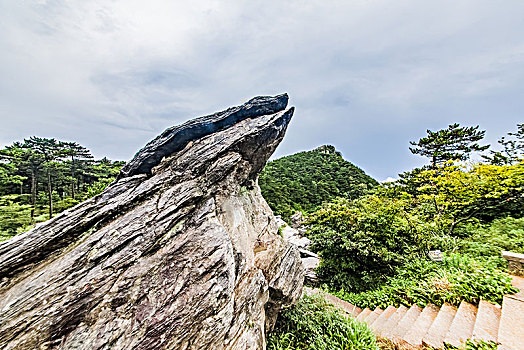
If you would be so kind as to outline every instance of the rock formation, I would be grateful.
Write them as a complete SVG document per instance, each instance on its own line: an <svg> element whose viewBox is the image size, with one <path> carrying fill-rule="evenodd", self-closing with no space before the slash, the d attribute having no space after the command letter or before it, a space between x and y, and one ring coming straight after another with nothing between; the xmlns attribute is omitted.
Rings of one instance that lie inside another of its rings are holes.
<svg viewBox="0 0 524 350"><path fill-rule="evenodd" d="M318 278L316 274L316 269L320 263L320 258L316 253L309 251L311 242L308 238L301 235L300 229L306 230L302 225L297 228L290 227L280 216L276 216L276 221L282 236L286 242L290 243L298 247L305 273L304 283L310 286L315 286L318 282ZM304 221L301 213L297 212L293 217L299 217L302 224Z"/></svg>
<svg viewBox="0 0 524 350"><path fill-rule="evenodd" d="M294 303L301 294L304 272L297 247L287 243L279 236L275 218L260 193L256 180L258 174L283 137L294 110L287 107L287 94L273 97L257 97L242 105L171 128L149 143L124 167L119 177L99 195L74 207L32 230L0 243L0 349L265 349L265 333L271 328L281 307Z"/></svg>

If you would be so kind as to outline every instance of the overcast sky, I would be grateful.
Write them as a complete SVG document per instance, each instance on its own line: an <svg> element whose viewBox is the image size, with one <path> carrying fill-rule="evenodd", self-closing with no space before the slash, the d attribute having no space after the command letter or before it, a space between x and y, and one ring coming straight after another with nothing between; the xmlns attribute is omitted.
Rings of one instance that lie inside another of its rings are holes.
<svg viewBox="0 0 524 350"><path fill-rule="evenodd" d="M281 156L331 143L348 159L381 181L425 162L408 151L409 141L424 137L426 129L437 130L457 121L463 125L477 125L486 130L486 141L492 143L524 121L524 1L399 0L293 1L178 1L168 0L126 1L0 0L0 146L34 135L76 141L92 150L95 156L128 161L140 147L167 127L244 102L254 96L288 92L296 112L285 138L274 156Z"/></svg>

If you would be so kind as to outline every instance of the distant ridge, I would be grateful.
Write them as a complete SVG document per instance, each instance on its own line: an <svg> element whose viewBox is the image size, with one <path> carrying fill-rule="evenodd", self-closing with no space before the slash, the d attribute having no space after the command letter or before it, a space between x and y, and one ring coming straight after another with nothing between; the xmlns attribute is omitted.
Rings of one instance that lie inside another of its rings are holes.
<svg viewBox="0 0 524 350"><path fill-rule="evenodd" d="M369 176L361 169L343 158L333 145L322 145L310 151L306 151L283 157L268 163L260 175L259 183L264 197L276 215L281 215L284 219L288 219L298 210L308 212L312 211L324 202L331 200L337 197L356 198L363 194L369 189L377 185L377 181Z"/></svg>

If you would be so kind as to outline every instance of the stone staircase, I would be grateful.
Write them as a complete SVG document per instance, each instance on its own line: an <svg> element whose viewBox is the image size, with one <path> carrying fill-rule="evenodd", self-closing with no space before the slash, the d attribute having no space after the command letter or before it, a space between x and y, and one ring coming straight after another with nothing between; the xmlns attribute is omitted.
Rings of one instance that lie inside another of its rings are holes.
<svg viewBox="0 0 524 350"><path fill-rule="evenodd" d="M361 309L332 295L323 293L324 297L333 304L358 320L367 323L378 337L391 340L401 349L417 349L429 346L438 349L444 349L444 344L461 347L467 339L474 339L498 342L498 350L524 350L524 277L514 276L512 282L514 286L520 289L520 293L504 296L502 308L489 302L482 300L478 307L463 301L458 308L445 303L441 308L431 304L423 308L414 305L409 308L402 306L398 308L390 306L383 310L379 308L372 310L367 308ZM319 291L307 288L306 293L319 293Z"/></svg>

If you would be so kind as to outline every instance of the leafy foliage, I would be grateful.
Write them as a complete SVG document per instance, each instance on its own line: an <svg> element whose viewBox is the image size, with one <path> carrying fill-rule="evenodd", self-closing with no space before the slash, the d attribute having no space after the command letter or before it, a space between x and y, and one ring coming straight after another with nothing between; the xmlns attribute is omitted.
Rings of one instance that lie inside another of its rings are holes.
<svg viewBox="0 0 524 350"><path fill-rule="evenodd" d="M497 350L498 346L496 342L492 341L487 342L482 340L476 340L468 339L465 344L464 346L464 350Z"/></svg>
<svg viewBox="0 0 524 350"><path fill-rule="evenodd" d="M368 189L375 187L378 183L353 164L343 159L340 153L332 146L322 146L317 149L288 156L269 162L265 167L259 177L259 184L263 195L269 205L275 213L287 219L297 211L311 212L324 202L338 197L351 198L356 198L366 193Z"/></svg>
<svg viewBox="0 0 524 350"><path fill-rule="evenodd" d="M65 142L54 139L41 138L33 136L21 142L16 142L0 150L0 239L6 239L17 233L28 229L37 222L47 220L55 214L67 209L90 197L101 192L106 185L112 181L119 171L124 162L113 162L105 158L95 162L89 150L75 142Z"/></svg>
<svg viewBox="0 0 524 350"><path fill-rule="evenodd" d="M524 124L517 124L517 132L515 133L509 132L507 138L505 135L497 142L504 148L500 151L490 151L490 156L482 156L486 159L492 164L497 165L509 165L513 164L517 162L524 157Z"/></svg>
<svg viewBox="0 0 524 350"><path fill-rule="evenodd" d="M508 293L509 283L504 274L498 270L506 266L500 257L500 249L522 251L524 236L522 226L522 207L513 212L518 218L499 218L489 226L483 220L508 214L507 204L522 202L523 180L523 162L517 164L500 166L477 164L467 168L451 165L417 171L397 183L377 187L374 192L355 200L335 200L310 215L308 236L312 241L312 249L321 255L322 261L317 271L322 283L330 290L340 290L341 295L360 306L386 306L390 304L432 303L439 304L445 301L456 304L463 300L478 302L479 297L499 303L503 294ZM430 249L437 249L461 255L454 255L441 264L426 261L425 254Z"/></svg>
<svg viewBox="0 0 524 350"><path fill-rule="evenodd" d="M473 218L491 218L503 216L516 212L522 212L524 189L524 162L520 162L514 165L499 166L482 164L475 164L470 169L452 165L421 171L414 176L417 187L412 199L421 204L426 204L424 209L427 220L439 221L443 225L447 227L448 234L452 234L457 225Z"/></svg>
<svg viewBox="0 0 524 350"><path fill-rule="evenodd" d="M425 240L419 229L412 222L417 218L410 218L404 201L380 197L376 195L369 195L356 200L338 199L325 205L317 211L310 215L308 222L310 226L308 236L312 241L312 250L320 254L322 259L317 271L319 278L329 285L330 289L343 289L349 291L358 291L369 288L395 272L396 268L404 264L414 256L421 255L425 250Z"/></svg>
<svg viewBox="0 0 524 350"><path fill-rule="evenodd" d="M451 160L468 160L470 152L477 151L482 151L487 149L490 145L482 146L475 142L482 140L486 131L478 131L479 126L473 127L462 127L457 123L448 126L448 128L434 132L428 129L427 132L427 137L422 138L417 142L410 141L410 144L415 147L410 147L410 151L414 154L418 154L427 157L431 158L431 167L434 168Z"/></svg>
<svg viewBox="0 0 524 350"><path fill-rule="evenodd" d="M489 224L470 224L463 228L461 235L468 236L464 239L459 240L447 247L451 251L456 251L481 260L487 261L501 269L505 268L507 263L501 256L500 251L510 251L524 254L524 216L517 219L510 217L498 219Z"/></svg>
<svg viewBox="0 0 524 350"><path fill-rule="evenodd" d="M279 315L275 328L268 338L268 350L304 350L308 349L315 350L337 350L341 349L350 350L378 350L375 337L370 329L364 324L346 317L332 305L325 301L322 296L316 295L312 296L304 295L298 304L283 312Z"/></svg>
<svg viewBox="0 0 524 350"><path fill-rule="evenodd" d="M426 259L413 260L398 270L395 276L389 278L378 288L359 293L348 293L342 290L336 293L340 297L362 308L368 307L372 309L376 307L384 308L390 305L398 306L402 304L408 306L416 304L422 307L429 303L440 306L445 302L458 306L462 300L474 304L478 304L481 298L501 305L503 295L517 291L511 284L511 280L508 275L497 269L496 265L475 260L465 255L453 254L448 256L441 262L433 262Z"/></svg>
<svg viewBox="0 0 524 350"><path fill-rule="evenodd" d="M16 234L17 234L17 229L27 227L31 222L31 205L23 203L25 202L20 195L12 195L0 196L0 241L7 239Z"/></svg>

